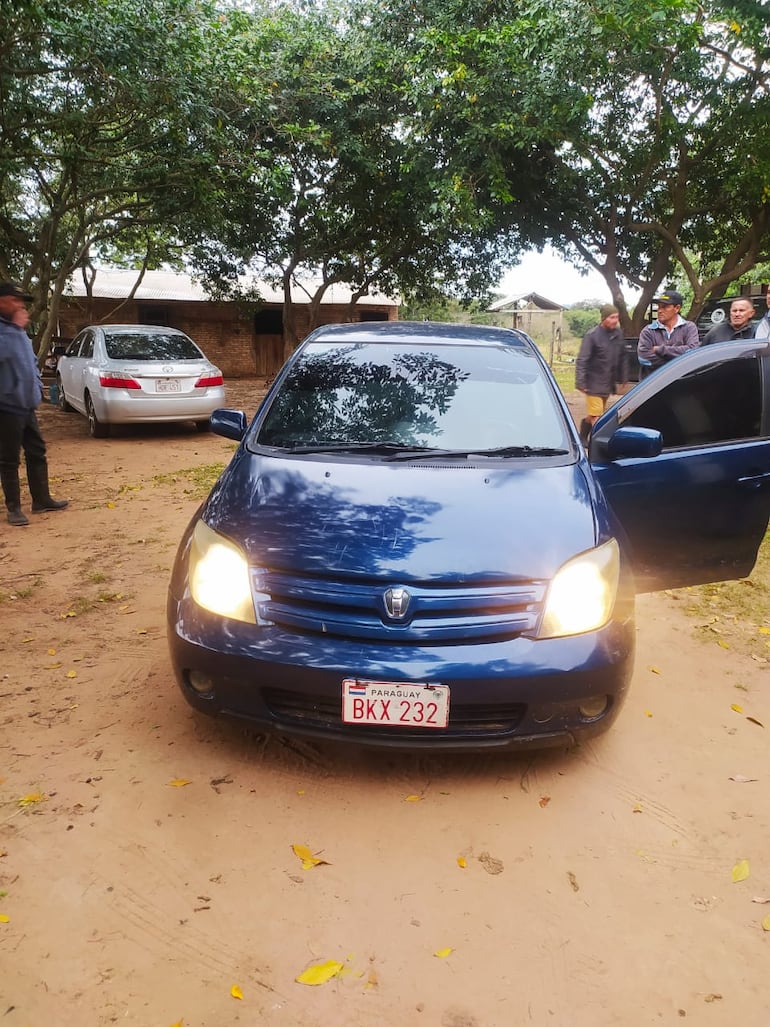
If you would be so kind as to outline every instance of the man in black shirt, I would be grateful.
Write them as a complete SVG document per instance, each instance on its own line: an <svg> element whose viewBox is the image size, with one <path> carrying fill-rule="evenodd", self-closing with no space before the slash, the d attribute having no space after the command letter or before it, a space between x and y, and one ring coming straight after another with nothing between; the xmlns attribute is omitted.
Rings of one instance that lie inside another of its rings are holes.
<svg viewBox="0 0 770 1027"><path fill-rule="evenodd" d="M744 297L739 297L732 301L729 314L729 319L713 326L707 333L703 339L701 345L755 338L755 327L752 321L755 313L752 299Z"/></svg>

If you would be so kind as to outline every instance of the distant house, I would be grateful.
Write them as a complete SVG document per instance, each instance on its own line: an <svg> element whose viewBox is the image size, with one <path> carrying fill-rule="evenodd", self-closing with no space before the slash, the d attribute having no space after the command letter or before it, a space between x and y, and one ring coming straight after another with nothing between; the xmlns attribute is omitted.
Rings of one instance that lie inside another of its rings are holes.
<svg viewBox="0 0 770 1027"><path fill-rule="evenodd" d="M560 350L563 331L563 306L535 292L505 297L494 303L488 308L490 312L511 314L511 327L520 329L531 335L538 336L540 340L548 340Z"/></svg>
<svg viewBox="0 0 770 1027"><path fill-rule="evenodd" d="M97 269L90 297L80 276L74 276L62 298L59 316L59 342L71 340L85 325L100 323L154 324L178 328L190 335L222 370L226 377L271 376L283 365L283 293L259 282L260 303L252 304L212 300L188 275L164 271L147 271L132 297L138 273L132 270ZM321 303L320 322L397 320L398 301L382 295L366 296L350 306L351 290L336 284L328 289ZM300 338L307 334L310 326L309 305L306 293L297 289L294 299L297 304Z"/></svg>

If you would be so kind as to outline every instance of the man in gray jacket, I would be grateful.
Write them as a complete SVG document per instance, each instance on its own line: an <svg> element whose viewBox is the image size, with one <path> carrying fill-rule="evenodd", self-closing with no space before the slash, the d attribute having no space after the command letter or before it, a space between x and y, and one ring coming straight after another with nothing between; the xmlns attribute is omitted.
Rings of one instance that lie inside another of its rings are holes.
<svg viewBox="0 0 770 1027"><path fill-rule="evenodd" d="M21 508L19 469L22 448L25 456L28 486L32 499L32 512L37 513L60 510L68 505L67 501L54 499L50 496L45 443L41 435L35 412L42 398L42 383L32 346L25 330L30 320L26 304L33 298L15 283L4 281L0 283L0 478L7 508L7 520L11 525L22 526L30 523Z"/></svg>
<svg viewBox="0 0 770 1027"><path fill-rule="evenodd" d="M622 333L619 327L619 312L615 306L607 304L600 307L600 323L584 335L576 362L576 388L586 395L587 412L580 425L581 440L586 443L595 422L605 409L610 395L616 391L618 384L625 384L627 380L625 353Z"/></svg>
<svg viewBox="0 0 770 1027"><path fill-rule="evenodd" d="M699 335L696 324L682 318L680 312L683 301L682 294L674 290L667 290L652 299L657 305L657 318L641 330L637 348L641 378L645 377L664 364L693 348L697 348L700 343Z"/></svg>

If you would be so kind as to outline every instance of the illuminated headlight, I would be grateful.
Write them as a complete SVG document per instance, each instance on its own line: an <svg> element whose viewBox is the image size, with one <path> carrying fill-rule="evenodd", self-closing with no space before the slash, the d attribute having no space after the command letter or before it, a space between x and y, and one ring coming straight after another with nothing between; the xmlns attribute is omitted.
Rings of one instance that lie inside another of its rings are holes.
<svg viewBox="0 0 770 1027"><path fill-rule="evenodd" d="M208 527L203 521L199 520L194 528L190 550L189 571L190 591L195 602L205 609L218 615L250 623L256 623L255 611L250 584L248 563L244 553L234 544Z"/></svg>
<svg viewBox="0 0 770 1027"><path fill-rule="evenodd" d="M619 576L619 549L616 541L612 539L604 545L575 557L562 566L553 578L548 591L539 637L557 637L573 635L595 630L603 626L610 618L616 598Z"/></svg>

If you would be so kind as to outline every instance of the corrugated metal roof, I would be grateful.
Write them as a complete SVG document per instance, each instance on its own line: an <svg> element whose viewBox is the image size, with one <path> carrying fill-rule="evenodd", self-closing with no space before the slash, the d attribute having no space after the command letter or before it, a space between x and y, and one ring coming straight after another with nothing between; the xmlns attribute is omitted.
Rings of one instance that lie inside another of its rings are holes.
<svg viewBox="0 0 770 1027"><path fill-rule="evenodd" d="M152 270L146 272L134 295L135 300L143 300L209 302L211 298L201 285L196 282L188 275L176 272ZM129 295L136 281L138 271L132 270L98 268L92 288L92 295L98 298L121 299ZM350 288L335 283L326 291L322 300L323 305L349 303L352 295ZM248 283L251 288L257 287L263 302L283 305L283 293L262 282L254 280ZM358 306L398 305L398 300L380 293L360 298L357 302ZM308 295L313 293L320 283L308 282L305 288L294 287L292 301L299 303L309 303ZM86 289L81 276L77 275L71 279L65 295L81 297L86 296Z"/></svg>
<svg viewBox="0 0 770 1027"><path fill-rule="evenodd" d="M561 310L565 309L563 306L535 292L517 294L495 302L487 309L490 311L503 311L519 309L519 304L523 301L534 305L543 310Z"/></svg>

